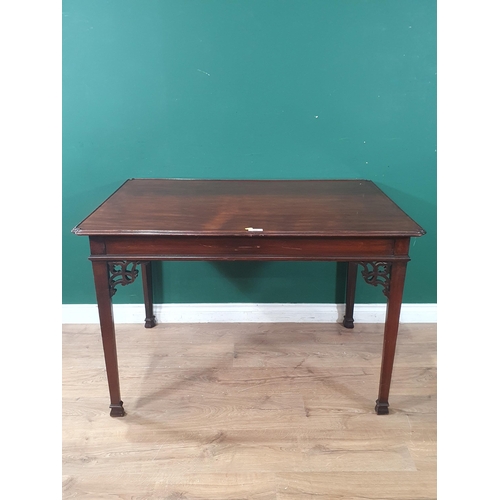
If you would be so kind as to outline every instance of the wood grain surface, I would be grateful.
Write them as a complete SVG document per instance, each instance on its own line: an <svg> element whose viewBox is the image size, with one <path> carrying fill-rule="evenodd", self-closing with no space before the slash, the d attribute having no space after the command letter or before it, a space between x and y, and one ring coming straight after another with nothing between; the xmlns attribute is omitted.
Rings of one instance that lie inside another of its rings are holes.
<svg viewBox="0 0 500 500"><path fill-rule="evenodd" d="M376 416L373 398L378 384L383 325L359 324L352 331L335 324L202 324L162 325L146 330L140 325L116 325L122 390L127 416L121 419L109 418L107 385L98 325L63 325L63 499L234 499L367 499L428 500L436 497L436 325L401 325L391 391L391 414Z"/></svg>
<svg viewBox="0 0 500 500"><path fill-rule="evenodd" d="M202 180L158 179L129 179L72 231L79 235L136 235L263 236L302 236L306 235L329 236L421 236L426 232L405 213L370 180Z"/></svg>

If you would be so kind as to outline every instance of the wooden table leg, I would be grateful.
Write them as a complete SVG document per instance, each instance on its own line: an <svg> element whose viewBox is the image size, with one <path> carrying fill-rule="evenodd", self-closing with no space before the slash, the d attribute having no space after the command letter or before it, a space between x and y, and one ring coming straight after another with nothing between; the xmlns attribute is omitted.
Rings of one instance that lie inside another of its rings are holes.
<svg viewBox="0 0 500 500"><path fill-rule="evenodd" d="M346 306L344 318L343 322L343 326L347 328L354 328L354 321L353 314L355 297L356 281L358 264L355 262L349 262L348 267L346 287Z"/></svg>
<svg viewBox="0 0 500 500"><path fill-rule="evenodd" d="M144 296L145 308L146 315L145 322L145 328L150 328L155 327L157 323L156 318L153 313L153 299L152 276L152 269L151 262L144 262L141 264L142 276L142 280Z"/></svg>
<svg viewBox="0 0 500 500"><path fill-rule="evenodd" d="M125 413L120 395L119 376L114 323L109 281L109 276L108 263L104 261L93 261L92 263L99 315L104 354L110 398L110 406L111 410L110 415L113 417L123 417Z"/></svg>
<svg viewBox="0 0 500 500"><path fill-rule="evenodd" d="M384 334L382 360L379 389L379 393L375 408L378 415L389 414L389 404L388 400L398 333L400 314L407 263L398 261L392 263L390 275L390 281Z"/></svg>

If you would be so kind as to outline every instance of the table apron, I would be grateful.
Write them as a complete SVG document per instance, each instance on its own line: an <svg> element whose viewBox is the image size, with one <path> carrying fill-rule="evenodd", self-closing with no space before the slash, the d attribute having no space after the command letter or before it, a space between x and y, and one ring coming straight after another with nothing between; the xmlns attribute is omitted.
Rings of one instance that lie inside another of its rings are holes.
<svg viewBox="0 0 500 500"><path fill-rule="evenodd" d="M325 260L342 261L383 260L387 261L402 260L409 260L407 251L409 238L379 237L333 237L329 238L319 237L264 237L260 236L244 237L180 236L90 236L91 253L90 260L241 260Z"/></svg>

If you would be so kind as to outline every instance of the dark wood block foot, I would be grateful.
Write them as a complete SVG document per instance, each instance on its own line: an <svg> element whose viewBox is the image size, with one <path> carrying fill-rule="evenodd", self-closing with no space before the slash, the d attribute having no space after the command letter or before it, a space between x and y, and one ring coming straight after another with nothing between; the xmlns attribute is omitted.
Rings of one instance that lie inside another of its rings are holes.
<svg viewBox="0 0 500 500"><path fill-rule="evenodd" d="M378 415L384 415L389 414L389 403L387 402L379 402L378 398L376 401L376 403L375 410Z"/></svg>
<svg viewBox="0 0 500 500"><path fill-rule="evenodd" d="M150 317L152 318L146 318L145 321L145 328L152 328L156 326L157 325L157 321L155 316Z"/></svg>
<svg viewBox="0 0 500 500"><path fill-rule="evenodd" d="M123 406L123 401L122 403L121 400L119 405L112 404L109 406L111 410L110 412L110 416L113 417L121 417L125 416L125 412Z"/></svg>
<svg viewBox="0 0 500 500"><path fill-rule="evenodd" d="M352 318L348 318L344 317L343 323L342 323L345 328L349 328L350 329L354 328L354 321Z"/></svg>

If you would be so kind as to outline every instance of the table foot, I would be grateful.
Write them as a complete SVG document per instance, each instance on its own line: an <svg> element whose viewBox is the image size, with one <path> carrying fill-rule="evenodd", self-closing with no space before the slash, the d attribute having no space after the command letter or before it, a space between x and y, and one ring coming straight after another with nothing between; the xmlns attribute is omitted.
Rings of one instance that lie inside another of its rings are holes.
<svg viewBox="0 0 500 500"><path fill-rule="evenodd" d="M121 417L125 416L125 412L123 407L123 403L124 402L120 401L120 404L112 404L109 406L111 410L110 412L110 416L113 417Z"/></svg>
<svg viewBox="0 0 500 500"><path fill-rule="evenodd" d="M349 328L350 329L354 328L354 321L352 318L348 318L344 317L343 323L342 323L345 328Z"/></svg>
<svg viewBox="0 0 500 500"><path fill-rule="evenodd" d="M157 325L157 321L155 316L151 316L153 317L147 318L145 320L145 328L152 328L156 326Z"/></svg>
<svg viewBox="0 0 500 500"><path fill-rule="evenodd" d="M388 402L379 402L378 398L376 401L376 403L375 410L378 415L384 415L389 414L389 408L388 410L389 404Z"/></svg>

